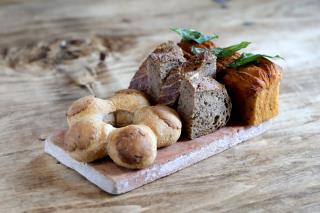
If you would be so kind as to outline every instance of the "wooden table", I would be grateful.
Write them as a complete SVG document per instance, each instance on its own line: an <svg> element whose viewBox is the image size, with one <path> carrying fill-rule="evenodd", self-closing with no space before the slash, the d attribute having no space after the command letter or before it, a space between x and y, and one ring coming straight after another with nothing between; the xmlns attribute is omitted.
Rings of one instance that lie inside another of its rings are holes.
<svg viewBox="0 0 320 213"><path fill-rule="evenodd" d="M46 135L58 128L66 127L65 114L67 107L77 98L89 94L88 90L81 88L62 73L56 70L10 69L6 63L1 63L0 74L0 212L18 212L22 211L47 212L84 212L88 211L101 212L193 212L232 211L245 212L254 210L276 212L282 211L320 212L320 20L320 4L319 0L301 1L297 0L269 1L208 1L153 1L143 0L135 1L69 0L44 1L40 0L21 1L0 0L0 47L5 48L21 48L33 42L40 42L49 38L64 38L70 36L82 38L95 33L108 36L122 45L111 46L112 51L108 59L108 71L100 75L98 79L104 88L102 96L107 97L120 88L125 88L139 64L152 48L161 42L169 39L178 40L177 36L167 29L173 26L193 27L205 32L215 32L220 35L219 44L226 45L245 40L253 42L248 50L271 54L279 54L287 60L278 62L284 69L280 100L281 112L272 129L263 135L172 175L120 196L112 196L103 192L73 171L68 169L43 152L43 140Z"/></svg>

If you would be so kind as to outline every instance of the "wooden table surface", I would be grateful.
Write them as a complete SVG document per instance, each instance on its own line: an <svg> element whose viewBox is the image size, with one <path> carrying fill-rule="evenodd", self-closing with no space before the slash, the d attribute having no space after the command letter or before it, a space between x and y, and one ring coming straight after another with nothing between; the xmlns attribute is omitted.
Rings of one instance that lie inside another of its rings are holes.
<svg viewBox="0 0 320 213"><path fill-rule="evenodd" d="M88 90L75 84L65 74L54 69L34 69L34 66L12 69L2 59L0 72L0 212L87 212L245 212L249 211L268 212L320 212L320 206L320 12L320 4L319 0L245 1L199 0L189 1L157 1L141 0L137 1L97 0L88 1L82 0L39 0L19 1L0 0L0 48L4 49L20 48L52 38L66 38L70 36L82 38L95 34L103 35L111 38L110 53L107 57L108 70L97 77L101 87L99 96L108 97L116 90L127 87L130 79L144 57L158 44L169 39L178 40L177 36L168 30L169 27L178 26L191 27L206 32L217 32L220 36L217 44L226 45L245 40L253 42L248 50L271 54L280 54L286 60L277 62L284 68L280 99L280 113L272 129L263 135L172 175L120 196L112 196L103 192L76 173L60 164L43 152L43 138L54 130L66 127L65 114L67 107L77 98L89 94Z"/></svg>

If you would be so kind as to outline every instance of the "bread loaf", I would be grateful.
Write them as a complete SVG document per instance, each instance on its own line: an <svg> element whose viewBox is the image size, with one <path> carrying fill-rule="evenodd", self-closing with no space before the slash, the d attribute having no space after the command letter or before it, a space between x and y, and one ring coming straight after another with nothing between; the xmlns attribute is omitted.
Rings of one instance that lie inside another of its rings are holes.
<svg viewBox="0 0 320 213"><path fill-rule="evenodd" d="M116 93L111 99L111 100L116 108L115 115L115 122L117 127L121 127L126 126L132 123L132 120L134 112L139 109L145 106L149 106L150 105L148 100L145 94L140 91L133 89L125 89L117 92Z"/></svg>
<svg viewBox="0 0 320 213"><path fill-rule="evenodd" d="M156 158L157 150L157 140L155 135L152 130L148 127L144 125L130 125L115 130L110 134L109 141L107 145L107 149L110 157L117 165L127 168L134 169L141 169L146 167L152 164Z"/></svg>
<svg viewBox="0 0 320 213"><path fill-rule="evenodd" d="M177 141L181 135L181 131L182 125L178 115L176 111L166 106L162 105L157 105L155 106L147 106L140 109L135 112L133 120L134 124L143 124L151 128L155 134L157 138L157 147L159 148L171 145Z"/></svg>
<svg viewBox="0 0 320 213"><path fill-rule="evenodd" d="M262 59L256 64L251 64L243 66L237 69L227 69L223 70L223 76L222 80L226 87L231 97L233 104L233 114L243 122L249 125L255 125L270 119L278 114L279 87L281 78L281 68L272 62L266 59Z"/></svg>
<svg viewBox="0 0 320 213"><path fill-rule="evenodd" d="M212 78L210 77L203 77L199 79L195 78L189 78L184 79L181 83L180 90L180 96L177 109L182 118L184 127L186 130L187 136L191 139L193 139L213 132L217 129L223 126L225 126L230 117L232 104L227 92L224 86Z"/></svg>

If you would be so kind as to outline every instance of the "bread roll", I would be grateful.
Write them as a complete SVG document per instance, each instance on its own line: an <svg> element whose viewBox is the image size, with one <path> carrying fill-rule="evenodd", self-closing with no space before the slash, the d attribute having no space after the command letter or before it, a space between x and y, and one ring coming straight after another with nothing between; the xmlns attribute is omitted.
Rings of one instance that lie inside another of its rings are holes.
<svg viewBox="0 0 320 213"><path fill-rule="evenodd" d="M107 123L114 124L114 117L113 113L116 109L112 101L100 99L93 96L85 96L75 101L69 108L67 112L67 119L69 126L71 126L76 122L83 119L91 119L102 120L106 122Z"/></svg>
<svg viewBox="0 0 320 213"><path fill-rule="evenodd" d="M152 130L148 127L144 125L131 125L114 130L109 137L109 141L107 145L107 149L110 157L117 165L127 168L134 169L141 169L146 167L152 164L156 158L157 148L157 140L155 135Z"/></svg>
<svg viewBox="0 0 320 213"><path fill-rule="evenodd" d="M107 148L106 150L108 140L107 139L110 132L114 129L112 125L104 123L103 121L98 121L93 119L89 120L80 120L72 125L68 130L65 135L64 145L66 150L70 153L71 157L79 161L84 162L90 162L107 156Z"/></svg>
<svg viewBox="0 0 320 213"><path fill-rule="evenodd" d="M179 138L181 134L181 129L182 125L178 115L174 110L166 106L162 105L157 105L155 106L146 106L135 112L133 120L134 124L143 124L151 128L154 132L157 137L157 148L168 146L176 142Z"/></svg>
<svg viewBox="0 0 320 213"><path fill-rule="evenodd" d="M149 106L150 105L148 100L145 94L144 93L134 89L125 89L117 92L116 93L111 99L114 104L116 108L115 117L115 122L117 127L121 127L126 126L132 123L132 120L134 112L139 109L145 106Z"/></svg>

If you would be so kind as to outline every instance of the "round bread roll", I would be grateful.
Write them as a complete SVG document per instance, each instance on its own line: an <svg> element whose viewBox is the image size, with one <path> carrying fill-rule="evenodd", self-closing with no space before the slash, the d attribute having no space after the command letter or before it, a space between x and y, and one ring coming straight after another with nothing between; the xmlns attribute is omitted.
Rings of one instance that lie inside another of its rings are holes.
<svg viewBox="0 0 320 213"><path fill-rule="evenodd" d="M115 106L116 106L115 119L116 127L120 127L126 126L133 123L132 122L133 115L136 110L141 108L145 106L149 106L150 104L144 93L140 91L133 89L125 89L117 92L116 93L111 99Z"/></svg>
<svg viewBox="0 0 320 213"><path fill-rule="evenodd" d="M169 107L162 105L157 105L155 106L147 106L140 109L135 112L133 120L133 124L143 124L151 128L154 132L157 137L157 147L159 148L163 147L168 146L174 143L180 138L181 132L182 124L176 111Z"/></svg>
<svg viewBox="0 0 320 213"><path fill-rule="evenodd" d="M157 150L157 140L155 135L152 130L148 127L144 125L130 125L114 130L110 135L109 140L107 144L107 150L110 157L117 165L127 168L134 169L141 169L146 167L152 164L156 158Z"/></svg>
<svg viewBox="0 0 320 213"><path fill-rule="evenodd" d="M102 120L106 122L107 123L114 124L114 117L113 113L116 109L112 101L100 99L93 96L85 96L75 101L69 108L67 112L67 119L69 126L71 126L76 122L83 119L91 119Z"/></svg>
<svg viewBox="0 0 320 213"><path fill-rule="evenodd" d="M103 121L98 121L94 119L88 120L80 120L72 125L68 130L65 135L64 145L66 150L70 153L71 157L79 161L84 162L90 162L107 156L107 148L106 150L108 140L107 139L110 133L114 128L112 125L104 123Z"/></svg>

